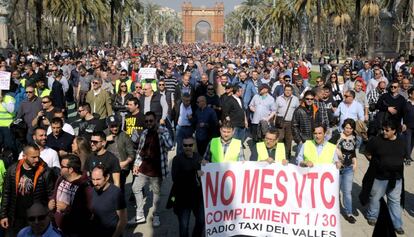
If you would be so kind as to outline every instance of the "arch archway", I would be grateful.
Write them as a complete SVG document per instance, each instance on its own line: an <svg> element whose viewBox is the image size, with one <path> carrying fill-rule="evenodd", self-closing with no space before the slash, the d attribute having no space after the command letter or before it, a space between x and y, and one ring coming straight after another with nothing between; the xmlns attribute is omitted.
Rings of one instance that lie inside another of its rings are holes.
<svg viewBox="0 0 414 237"><path fill-rule="evenodd" d="M202 20L195 24L195 38L197 42L210 42L211 40L211 36L212 28L209 22Z"/></svg>
<svg viewBox="0 0 414 237"><path fill-rule="evenodd" d="M182 4L183 33L183 43L203 42L208 41L214 43L224 43L224 2L217 3L212 7L193 7L191 3L187 1Z"/></svg>

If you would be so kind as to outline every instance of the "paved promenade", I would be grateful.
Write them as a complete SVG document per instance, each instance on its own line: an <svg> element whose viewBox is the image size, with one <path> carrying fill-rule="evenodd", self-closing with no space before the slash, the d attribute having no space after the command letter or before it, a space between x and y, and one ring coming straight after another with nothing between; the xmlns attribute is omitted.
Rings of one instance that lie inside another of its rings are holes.
<svg viewBox="0 0 414 237"><path fill-rule="evenodd" d="M374 227L368 225L363 213L365 213L365 209L359 205L358 196L361 186L363 176L368 166L368 162L363 156L359 155L358 160L359 164L354 178L353 195L353 201L355 212L355 217L358 221L354 224L349 224L341 215L341 220L342 236L345 237L371 237ZM147 202L145 210L149 211L147 222L136 226L128 226L125 236L128 237L178 237L178 222L176 217L172 211L164 208L161 211L161 226L157 228L152 228L152 208L150 208L153 202ZM414 163L410 166L405 166L406 207L403 211L403 218L405 234L404 236L414 237ZM165 208L166 200L168 197L171 185L171 179L168 179L164 184L163 190L161 196L162 202L161 206ZM133 203L128 203L128 218L131 218L134 214ZM170 163L175 153L175 151L169 153ZM131 180L129 176L127 190L130 190ZM249 157L250 151L246 148L245 153L246 157ZM150 199L151 195L147 198Z"/></svg>

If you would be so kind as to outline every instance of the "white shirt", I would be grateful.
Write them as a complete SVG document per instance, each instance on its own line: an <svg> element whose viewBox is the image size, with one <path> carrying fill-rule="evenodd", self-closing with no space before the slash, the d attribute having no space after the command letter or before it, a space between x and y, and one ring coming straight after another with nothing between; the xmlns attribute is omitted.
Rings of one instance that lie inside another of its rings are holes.
<svg viewBox="0 0 414 237"><path fill-rule="evenodd" d="M233 97L238 103L241 108L243 108L241 100L238 96L234 95L232 95Z"/></svg>
<svg viewBox="0 0 414 237"><path fill-rule="evenodd" d="M58 153L54 150L50 148L46 147L40 152L40 156L45 163L51 168L52 167L58 167L60 170L60 163L58 155ZM19 155L18 159L20 160L23 159L23 153L22 151Z"/></svg>
<svg viewBox="0 0 414 237"><path fill-rule="evenodd" d="M76 135L75 134L73 127L70 124L66 123L64 123L62 130L72 135ZM52 132L51 126L49 126L47 130L47 135L51 134Z"/></svg>

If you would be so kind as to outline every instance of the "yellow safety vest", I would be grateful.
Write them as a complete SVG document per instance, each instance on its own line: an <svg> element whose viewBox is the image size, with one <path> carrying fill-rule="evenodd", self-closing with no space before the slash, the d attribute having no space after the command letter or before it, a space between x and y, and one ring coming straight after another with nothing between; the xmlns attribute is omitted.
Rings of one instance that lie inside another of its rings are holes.
<svg viewBox="0 0 414 237"><path fill-rule="evenodd" d="M20 80L20 84L21 84L23 88L26 88L26 83L27 79L24 78Z"/></svg>
<svg viewBox="0 0 414 237"><path fill-rule="evenodd" d="M329 142L325 143L321 153L318 155L315 142L313 140L309 140L304 143L304 161L312 161L313 165L320 164L331 164L333 163L333 159L336 151L336 146L333 144Z"/></svg>
<svg viewBox="0 0 414 237"><path fill-rule="evenodd" d="M158 88L157 87L157 80L155 79L143 79L142 78L141 83L143 89L146 83L151 83L151 86L154 92L156 92Z"/></svg>
<svg viewBox="0 0 414 237"><path fill-rule="evenodd" d="M15 115L13 114L15 113L9 113L3 105L4 104L0 103L0 127L9 127L11 123L12 123ZM3 101L6 105L7 104L11 102L15 103L15 99L11 96L9 95L5 95L3 99ZM9 139L11 138L7 138L5 139Z"/></svg>
<svg viewBox="0 0 414 237"><path fill-rule="evenodd" d="M266 146L264 142L261 142L256 144L257 151L258 155L258 161L265 161L269 157L268 152ZM274 160L278 162L280 162L285 159L286 159L286 156L284 143L277 143L275 157L273 157Z"/></svg>
<svg viewBox="0 0 414 237"><path fill-rule="evenodd" d="M132 91L131 90L132 81L133 80L129 79L125 82L127 86L127 91L128 93ZM121 82L118 78L118 80L116 80L115 89L115 93L118 93L119 89L119 86Z"/></svg>
<svg viewBox="0 0 414 237"><path fill-rule="evenodd" d="M220 137L218 137L212 139L210 144L211 160L213 163L230 162L234 162L238 161L238 157L240 152L241 145L241 141L237 139L233 138L232 139L226 151L226 154L224 154L222 145Z"/></svg>
<svg viewBox="0 0 414 237"><path fill-rule="evenodd" d="M42 91L42 92L40 96L38 97L42 98L46 96L49 96L51 92L51 90L50 90L46 88ZM38 91L39 90L35 89L35 95L38 96Z"/></svg>

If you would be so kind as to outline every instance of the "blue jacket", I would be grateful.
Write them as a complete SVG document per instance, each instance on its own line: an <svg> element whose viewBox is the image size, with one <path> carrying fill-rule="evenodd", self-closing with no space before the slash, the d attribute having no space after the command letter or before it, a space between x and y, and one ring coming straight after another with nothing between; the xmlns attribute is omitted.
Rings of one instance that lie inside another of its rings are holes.
<svg viewBox="0 0 414 237"><path fill-rule="evenodd" d="M262 84L260 80L257 80L258 87L255 86L253 80L250 79L247 83L243 98L244 108L247 109L249 104L250 104L251 99L255 96L254 95L258 94L258 89L261 85Z"/></svg>

